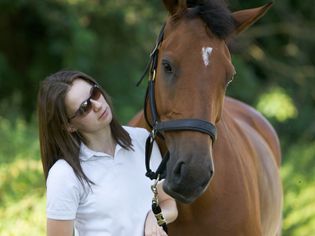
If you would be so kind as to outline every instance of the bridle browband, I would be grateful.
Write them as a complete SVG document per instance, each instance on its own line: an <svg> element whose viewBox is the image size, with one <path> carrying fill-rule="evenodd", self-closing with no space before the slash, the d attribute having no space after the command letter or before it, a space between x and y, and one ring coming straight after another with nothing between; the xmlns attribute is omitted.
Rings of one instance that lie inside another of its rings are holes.
<svg viewBox="0 0 315 236"><path fill-rule="evenodd" d="M150 168L150 161L153 145L156 138L158 136L164 139L162 132L173 131L195 131L203 133L208 134L212 140L213 144L215 142L217 134L215 125L210 122L204 120L196 119L182 119L163 121L159 120L155 102L155 82L158 59L158 55L160 46L163 40L165 24L162 27L156 42L156 44L150 55L150 59L147 65L144 73L138 82L137 86L140 84L149 71L149 79L146 94L144 108L144 115L147 123L152 130L149 136L146 141L146 146L145 163L147 171L145 175L151 179L165 178L166 172L166 164L169 158L169 151L165 154L159 166L154 173ZM151 121L149 121L147 111L147 105L148 101L151 113Z"/></svg>

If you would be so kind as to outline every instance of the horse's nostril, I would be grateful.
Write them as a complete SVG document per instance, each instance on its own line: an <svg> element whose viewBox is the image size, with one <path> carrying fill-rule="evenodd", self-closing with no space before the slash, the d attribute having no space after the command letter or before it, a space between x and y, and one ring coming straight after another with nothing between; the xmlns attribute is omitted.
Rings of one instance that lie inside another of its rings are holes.
<svg viewBox="0 0 315 236"><path fill-rule="evenodd" d="M179 162L175 168L174 171L174 176L178 179L180 178L183 170L184 164L184 162Z"/></svg>

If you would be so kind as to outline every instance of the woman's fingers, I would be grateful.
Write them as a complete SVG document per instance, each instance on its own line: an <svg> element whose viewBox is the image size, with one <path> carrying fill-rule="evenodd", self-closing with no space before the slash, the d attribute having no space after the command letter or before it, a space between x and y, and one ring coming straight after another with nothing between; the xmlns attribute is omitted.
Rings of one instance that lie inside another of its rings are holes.
<svg viewBox="0 0 315 236"><path fill-rule="evenodd" d="M167 236L167 235L163 229L163 228L158 225L155 217L152 211L150 211L147 216L145 224L145 236Z"/></svg>

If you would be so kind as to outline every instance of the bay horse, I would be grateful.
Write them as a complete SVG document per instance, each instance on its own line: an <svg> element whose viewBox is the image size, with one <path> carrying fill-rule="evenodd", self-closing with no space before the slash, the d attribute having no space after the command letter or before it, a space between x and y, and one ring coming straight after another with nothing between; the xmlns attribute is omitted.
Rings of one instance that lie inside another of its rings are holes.
<svg viewBox="0 0 315 236"><path fill-rule="evenodd" d="M169 235L174 236L196 235L231 236L273 236L281 234L282 204L282 188L279 172L281 157L280 145L276 132L264 117L251 107L235 99L225 96L226 87L233 79L235 71L227 45L228 40L246 29L263 16L272 4L267 4L261 7L230 12L226 6L217 1L163 0L164 4L169 13L168 17L159 37L155 50L151 55L151 66L154 70L150 80L154 86L147 95L144 110L136 115L128 124L147 128L150 131L158 122L179 121L188 120L195 127L189 128L186 123L182 129L173 129L160 131L165 139L159 145L162 151L167 148L169 155L163 189L177 200L179 214L177 220L169 226ZM154 103L153 111L150 107Z"/></svg>

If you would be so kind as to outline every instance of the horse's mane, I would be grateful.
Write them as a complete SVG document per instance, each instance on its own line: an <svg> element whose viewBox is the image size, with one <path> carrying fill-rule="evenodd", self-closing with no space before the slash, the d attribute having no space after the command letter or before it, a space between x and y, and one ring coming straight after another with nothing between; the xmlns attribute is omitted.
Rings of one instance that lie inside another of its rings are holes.
<svg viewBox="0 0 315 236"><path fill-rule="evenodd" d="M233 31L236 27L236 23L229 9L224 1L217 0L197 1L199 0L192 1L194 0L187 0L187 7L191 9L189 9L186 14L189 17L194 17L198 16L206 23L209 28L218 38L223 39L227 38Z"/></svg>

